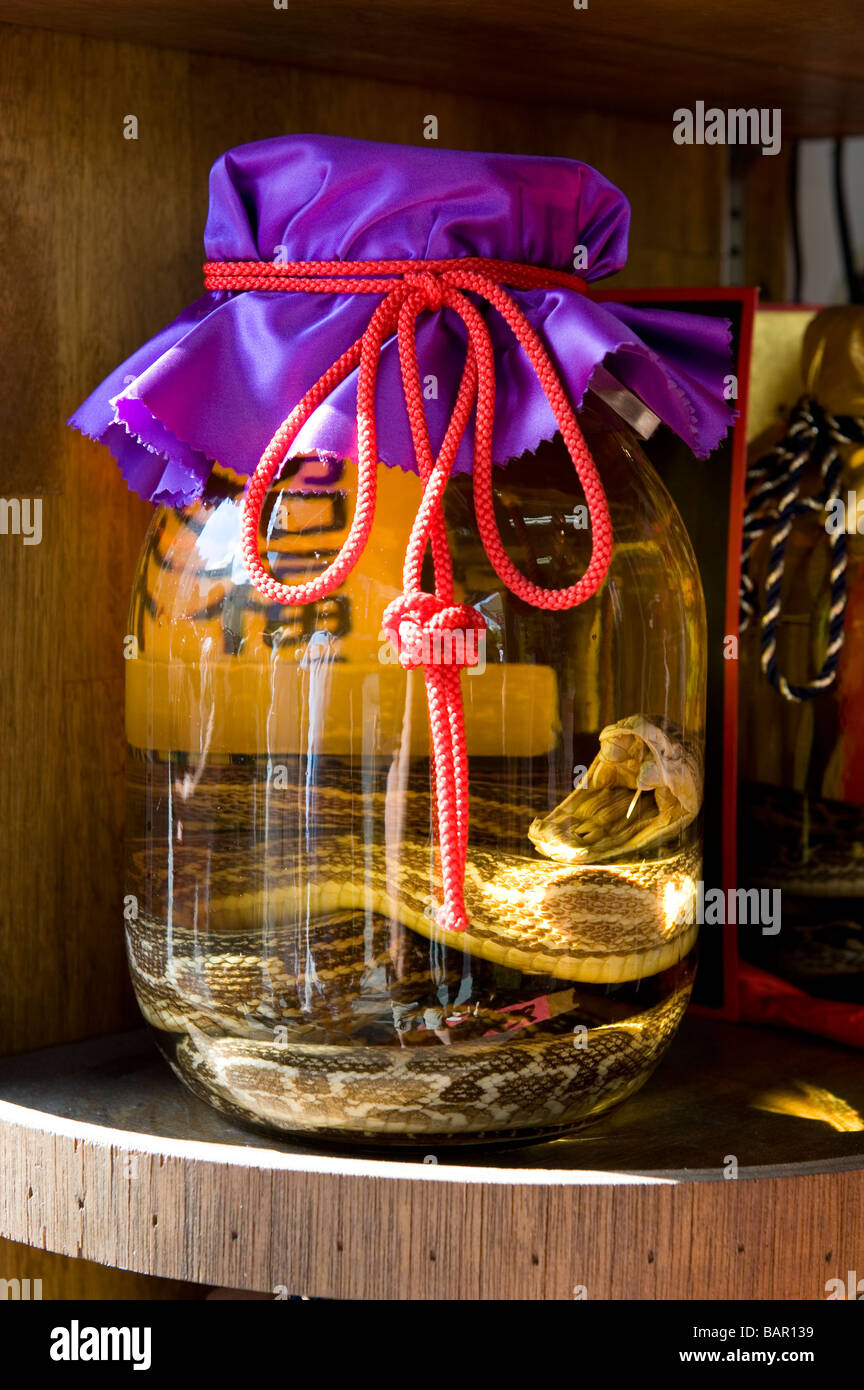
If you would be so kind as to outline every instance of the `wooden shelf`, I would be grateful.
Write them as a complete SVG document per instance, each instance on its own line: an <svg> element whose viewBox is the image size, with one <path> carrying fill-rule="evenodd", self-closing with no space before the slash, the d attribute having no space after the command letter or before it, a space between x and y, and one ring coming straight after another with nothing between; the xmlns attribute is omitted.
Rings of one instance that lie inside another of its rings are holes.
<svg viewBox="0 0 864 1390"><path fill-rule="evenodd" d="M670 1055L643 1092L578 1137L506 1152L468 1150L383 1158L321 1152L246 1132L196 1100L176 1081L143 1031L7 1058L0 1065L0 1163L6 1179L0 1203L0 1233L11 1239L138 1272L250 1290L297 1292L341 1298L571 1298L578 1284L593 1298L825 1298L825 1280L860 1265L864 1196L864 1134L804 1115L823 1113L839 1125L864 1112L864 1070L859 1053L795 1035L689 1017ZM799 1115L760 1109L768 1092L788 1094ZM738 1159L738 1180L726 1179L730 1154Z"/></svg>
<svg viewBox="0 0 864 1390"><path fill-rule="evenodd" d="M596 111L645 116L670 122L674 109L704 100L708 106L782 108L784 133L834 134L864 131L864 35L857 6L849 0L826 7L793 0L705 0L685 6L680 0L617 0L614 6L592 0L586 9L575 9L571 0L496 0L481 7L468 0L375 0L360 6L353 0L292 0L281 10L267 0L45 0L37 9L27 0L0 0L0 21L101 37L288 64L295 66L504 97L516 105L525 101L554 102Z"/></svg>

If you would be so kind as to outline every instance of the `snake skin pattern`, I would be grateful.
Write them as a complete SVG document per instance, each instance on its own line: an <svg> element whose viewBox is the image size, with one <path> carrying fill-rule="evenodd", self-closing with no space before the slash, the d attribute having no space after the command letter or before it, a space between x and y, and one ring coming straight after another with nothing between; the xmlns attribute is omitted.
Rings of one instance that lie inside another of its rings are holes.
<svg viewBox="0 0 864 1390"><path fill-rule="evenodd" d="M247 847L230 843L231 829L249 815L249 792L226 775L224 786L201 802L195 823L184 828L183 875L171 883L142 850L132 850L132 881L148 884L149 902L172 902L171 916L142 909L127 925L128 951L138 1002L179 1075L195 1093L244 1123L294 1134L332 1138L436 1143L564 1132L637 1090L667 1049L689 999L696 927L671 923L664 904L667 886L699 875L699 857L693 847L657 859L584 870L496 847L508 815L526 827L531 810L489 799L472 785L472 837L465 882L471 930L456 938L435 927L433 902L436 882L429 838L418 833L431 817L428 792L403 792L412 839L400 839L395 854L384 835L368 844L346 828L352 817L381 822L386 804L379 792L363 797L325 777L315 789L315 841L269 844L259 853L252 878ZM211 892L205 930L196 923L197 889L211 871L208 846L217 829L225 836L218 853L218 892ZM461 1004L459 990L467 980L472 987Z"/></svg>

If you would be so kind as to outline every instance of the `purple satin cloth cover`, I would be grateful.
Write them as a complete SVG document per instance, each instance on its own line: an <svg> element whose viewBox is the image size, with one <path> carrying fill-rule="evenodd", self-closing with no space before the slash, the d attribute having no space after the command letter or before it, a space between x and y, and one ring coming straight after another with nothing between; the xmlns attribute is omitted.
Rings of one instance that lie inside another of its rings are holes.
<svg viewBox="0 0 864 1390"><path fill-rule="evenodd" d="M294 135L260 141L228 151L213 165L204 242L208 260L441 259L475 255L573 271L575 248L585 246L588 263L576 273L591 281L619 270L626 261L630 206L622 193L596 171L570 159L488 154L402 146L315 135ZM130 488L156 504L185 505L199 497L215 461L249 475L281 422L319 377L365 329L378 296L254 291L205 293L109 375L68 422L110 448ZM730 359L728 323L694 314L594 303L576 290L510 290L545 344L575 407L601 360L702 458L716 447L735 415L722 390ZM494 310L486 316L495 351L497 388L494 451L496 464L520 456L557 432L553 413L520 345ZM443 439L464 362L465 336L461 321L448 310L421 315L416 330L421 377L437 376L439 398L425 402L433 449ZM386 463L416 470L394 335L382 350L377 396L379 458ZM320 449L356 458L356 371L309 418L290 453ZM456 472L471 468L472 430L469 424L456 461Z"/></svg>

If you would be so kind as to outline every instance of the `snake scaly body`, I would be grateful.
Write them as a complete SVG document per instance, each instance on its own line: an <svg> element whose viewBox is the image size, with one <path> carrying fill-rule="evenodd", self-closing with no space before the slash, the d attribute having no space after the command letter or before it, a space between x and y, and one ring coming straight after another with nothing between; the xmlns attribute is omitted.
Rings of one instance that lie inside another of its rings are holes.
<svg viewBox="0 0 864 1390"><path fill-rule="evenodd" d="M615 788L652 794L646 762L655 766L668 734L641 716L621 724L621 738L603 743L586 790L588 810L570 817L601 859L614 840L615 864L586 866L515 850L500 839L509 815L532 831L535 849L543 852L543 824L526 808L488 799L472 785L471 838L464 886L470 929L459 935L442 931L435 922L436 873L429 834L429 794L400 788L401 826L385 834L387 798L325 781L314 787L314 838L268 842L251 876L247 849L230 838L243 806L228 792L209 801L209 820L184 829L184 870L188 899L141 858L132 873L149 876L150 901L172 904L169 914L142 909L126 928L134 985L144 1014L165 1039L173 1065L191 1088L232 1115L272 1128L333 1138L391 1136L430 1142L567 1129L641 1086L671 1040L689 998L696 927L679 924L680 892L698 876L699 858L692 841L654 860L644 856L653 818L657 842L675 835L674 798L679 799L679 822L692 821L692 763L680 758L653 803L629 823ZM204 931L197 924L197 887L212 871L208 856L214 824L222 831ZM605 814L595 795L608 763L616 764ZM624 859L628 829L643 853ZM365 837L351 828L357 820L382 831ZM565 833L559 816L552 827L557 844ZM669 884L678 895L669 909Z"/></svg>

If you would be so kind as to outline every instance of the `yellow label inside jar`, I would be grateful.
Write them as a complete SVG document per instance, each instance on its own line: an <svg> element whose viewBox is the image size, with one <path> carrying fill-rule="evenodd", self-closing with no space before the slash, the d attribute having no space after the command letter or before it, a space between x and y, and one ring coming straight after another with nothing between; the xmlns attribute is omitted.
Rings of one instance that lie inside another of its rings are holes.
<svg viewBox="0 0 864 1390"><path fill-rule="evenodd" d="M421 494L419 478L398 468L380 467L375 521L365 554L346 580L318 604L288 607L269 604L249 583L239 559L239 507L235 497L184 514L165 512L143 563L137 655L126 668L126 724L128 741L133 747L193 754L326 754L375 757L403 750L417 756L427 755L429 735L423 671L404 672L380 626L384 607L401 592L405 546ZM478 757L532 757L554 748L560 732L557 685L551 666L496 661L481 648L478 667L461 671L468 754ZM285 584L301 583L330 563L348 535L357 471L351 462L315 460L276 489L267 543L268 568Z"/></svg>

